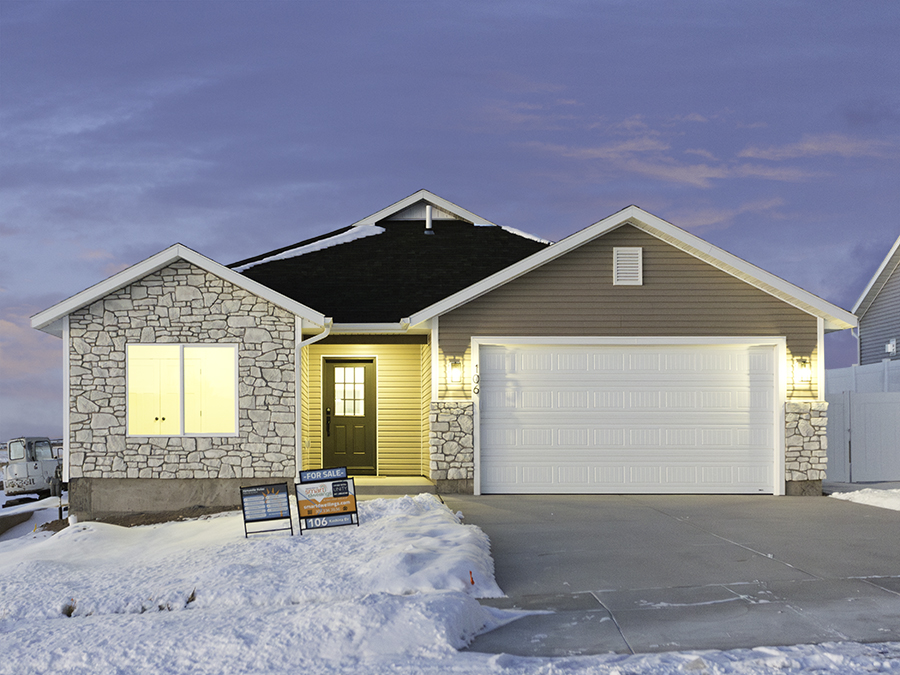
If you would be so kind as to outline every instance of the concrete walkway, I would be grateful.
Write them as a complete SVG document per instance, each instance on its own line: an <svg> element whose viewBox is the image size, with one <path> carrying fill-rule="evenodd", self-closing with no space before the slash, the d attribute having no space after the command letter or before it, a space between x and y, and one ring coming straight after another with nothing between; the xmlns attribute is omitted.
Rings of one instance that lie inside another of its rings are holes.
<svg viewBox="0 0 900 675"><path fill-rule="evenodd" d="M496 580L509 597L482 602L489 606L549 611L525 617L474 640L471 651L539 656L731 648L839 641L900 641L900 513L824 497L718 496L442 496L448 506L465 514L465 523L479 525L491 538Z"/></svg>

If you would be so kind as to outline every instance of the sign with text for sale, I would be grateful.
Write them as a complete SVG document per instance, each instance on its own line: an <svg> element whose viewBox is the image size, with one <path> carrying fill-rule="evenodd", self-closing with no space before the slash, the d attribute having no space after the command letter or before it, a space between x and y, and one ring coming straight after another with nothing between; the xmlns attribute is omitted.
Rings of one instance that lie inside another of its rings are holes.
<svg viewBox="0 0 900 675"><path fill-rule="evenodd" d="M304 529L315 529L354 524L359 525L354 479L347 476L346 468L301 472L301 482L295 486L302 533Z"/></svg>

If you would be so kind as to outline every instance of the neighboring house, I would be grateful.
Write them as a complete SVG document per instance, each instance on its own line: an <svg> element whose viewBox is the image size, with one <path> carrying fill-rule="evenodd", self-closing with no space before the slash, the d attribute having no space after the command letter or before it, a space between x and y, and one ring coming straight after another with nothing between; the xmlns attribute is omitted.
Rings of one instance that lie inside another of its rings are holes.
<svg viewBox="0 0 900 675"><path fill-rule="evenodd" d="M67 469L72 512L94 518L121 512L235 504L239 485L295 478L299 469L346 465L354 475L425 476L447 493L816 493L824 475L823 334L856 326L855 316L632 205L555 244L495 224L423 190L349 227L225 267L178 244L33 317L32 326L65 339Z"/></svg>
<svg viewBox="0 0 900 675"><path fill-rule="evenodd" d="M828 370L826 374L826 397L832 412L832 423L828 430L828 480L852 482L900 481L900 356L897 345L900 335L900 238L898 238L861 295L853 310L859 321L858 332L859 364L845 368Z"/></svg>
<svg viewBox="0 0 900 675"><path fill-rule="evenodd" d="M859 365L863 366L881 361L885 359L900 360L900 351L897 346L900 341L900 237L898 237L890 251L872 278L853 309L859 321L858 335L859 341Z"/></svg>

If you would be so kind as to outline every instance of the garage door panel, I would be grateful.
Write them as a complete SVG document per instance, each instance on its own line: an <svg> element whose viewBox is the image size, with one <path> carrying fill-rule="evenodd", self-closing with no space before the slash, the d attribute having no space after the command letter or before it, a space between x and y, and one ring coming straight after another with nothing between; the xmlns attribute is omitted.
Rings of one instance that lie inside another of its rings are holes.
<svg viewBox="0 0 900 675"><path fill-rule="evenodd" d="M496 449L525 448L532 447L547 450L559 448L585 447L598 448L637 448L660 447L680 450L687 448L694 452L742 450L753 451L760 460L766 462L770 460L771 442L771 425L764 424L746 428L733 428L746 422L735 417L734 426L678 427L674 425L665 428L645 429L630 427L624 419L616 426L533 426L524 422L520 425L512 424L496 425L482 432L482 446Z"/></svg>
<svg viewBox="0 0 900 675"><path fill-rule="evenodd" d="M594 465L585 463L551 467L536 462L515 465L485 467L485 475L496 484L503 484L511 491L522 490L527 484L529 491L547 493L561 492L622 493L692 492L697 493L746 493L749 485L761 490L766 489L771 480L770 466L758 466L736 467L711 464L707 465L659 464L636 466L620 464Z"/></svg>
<svg viewBox="0 0 900 675"><path fill-rule="evenodd" d="M712 492L753 493L773 491L774 465L775 360L773 347L749 348L740 345L691 347L605 346L482 347L479 355L482 366L480 409L481 488L485 492Z"/></svg>

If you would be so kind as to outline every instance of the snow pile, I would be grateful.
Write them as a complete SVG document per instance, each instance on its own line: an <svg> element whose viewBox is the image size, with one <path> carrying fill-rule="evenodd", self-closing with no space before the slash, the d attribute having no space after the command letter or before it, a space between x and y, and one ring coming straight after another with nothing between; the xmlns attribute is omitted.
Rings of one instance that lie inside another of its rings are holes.
<svg viewBox="0 0 900 675"><path fill-rule="evenodd" d="M834 644L736 650L556 658L532 658L459 652L476 635L519 617L520 613L483 608L475 598L502 595L494 580L488 539L480 529L465 525L431 494L360 502L361 525L292 536L282 533L245 538L239 512L130 529L95 522L74 525L53 536L43 533L0 541L0 675L142 673L186 674L341 673L545 675L703 674L727 675L900 672L900 644Z"/></svg>
<svg viewBox="0 0 900 675"><path fill-rule="evenodd" d="M0 672L14 662L16 672L95 672L151 663L166 672L248 672L324 660L348 660L390 654L395 657L448 655L467 644L477 633L500 625L516 615L483 608L474 598L503 595L494 580L488 539L480 529L465 525L432 495L360 503L361 525L297 535L269 534L245 539L239 512L186 521L131 528L93 522L74 525L51 537L30 537L0 542Z"/></svg>
<svg viewBox="0 0 900 675"><path fill-rule="evenodd" d="M834 498L845 500L867 505L900 511L900 489L877 489L868 488L844 493L836 493L829 495Z"/></svg>

